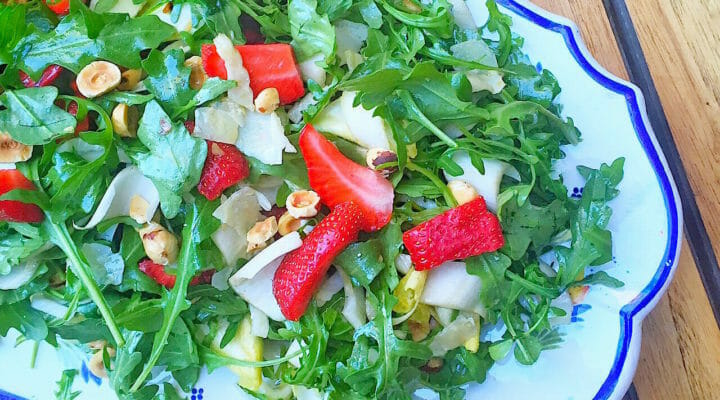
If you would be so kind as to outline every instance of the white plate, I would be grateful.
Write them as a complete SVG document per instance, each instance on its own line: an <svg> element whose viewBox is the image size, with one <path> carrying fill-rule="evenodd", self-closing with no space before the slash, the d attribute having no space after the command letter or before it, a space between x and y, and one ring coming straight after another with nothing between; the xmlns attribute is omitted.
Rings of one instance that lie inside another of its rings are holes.
<svg viewBox="0 0 720 400"><path fill-rule="evenodd" d="M584 136L580 145L567 151L567 158L557 164L569 188L580 186L582 181L575 168L579 165L597 166L620 157L626 157L625 177L620 186L620 196L611 204L614 212L610 228L613 232L615 259L609 266L613 275L626 283L621 289L593 288L583 304L575 307L573 321L565 330L565 341L559 349L544 352L536 365L528 367L509 359L492 368L485 383L472 387L467 394L470 399L577 399L621 399L630 384L636 367L640 348L642 320L655 305L668 286L676 267L680 249L682 220L680 202L671 176L647 118L643 97L638 88L610 74L591 57L573 23L565 19L548 13L522 0L498 0L513 19L513 31L525 38L525 50L533 61L552 71L563 89L559 99L566 116L571 116ZM0 341L0 357L3 361L0 388L27 398L50 399L62 367L54 349L44 344L40 346L36 369L28 368L32 344L26 343L14 348L14 336ZM228 370L220 369L211 376L203 375L190 396L191 400L216 400L243 397L235 384L236 379ZM114 399L112 391L89 373L82 360L75 367L82 371L73 388L84 392L78 399ZM476 19L483 19L484 0L468 0ZM0 391L0 400L6 394Z"/></svg>

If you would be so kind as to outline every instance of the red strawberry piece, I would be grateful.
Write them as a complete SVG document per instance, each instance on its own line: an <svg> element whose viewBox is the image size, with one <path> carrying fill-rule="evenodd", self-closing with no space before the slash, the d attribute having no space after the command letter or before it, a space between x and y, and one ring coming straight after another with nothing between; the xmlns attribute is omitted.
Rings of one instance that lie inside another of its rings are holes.
<svg viewBox="0 0 720 400"><path fill-rule="evenodd" d="M24 203L19 201L9 200L2 200L0 203L0 221L22 222L31 223L38 223L44 221L44 215L41 209L37 205ZM0 170L0 196L15 189L32 190L36 189L34 185L19 171L15 170Z"/></svg>
<svg viewBox="0 0 720 400"><path fill-rule="evenodd" d="M36 82L31 78L23 71L19 71L19 76L22 83L26 88L35 87L42 87L51 85L60 75L64 69L60 66L56 65L49 65L43 72L39 80Z"/></svg>
<svg viewBox="0 0 720 400"><path fill-rule="evenodd" d="M191 120L186 120L184 123L184 125L190 134L194 133L195 127L195 122Z"/></svg>
<svg viewBox="0 0 720 400"><path fill-rule="evenodd" d="M208 151L204 167L198 187L198 191L208 199L211 200L217 199L225 189L238 183L249 176L249 165L247 161L240 151L233 145L209 141L207 141Z"/></svg>
<svg viewBox="0 0 720 400"><path fill-rule="evenodd" d="M300 136L299 141L300 148L308 168L309 183L312 188L320 197L322 202L332 209L339 204L350 201L356 204L362 211L364 218L362 229L368 232L377 231L389 223L393 211L394 192L393 185L378 172L356 163L345 156L329 141L317 132L312 125L307 124Z"/></svg>
<svg viewBox="0 0 720 400"><path fill-rule="evenodd" d="M421 271L433 268L447 261L467 258L500 249L504 244L501 225L497 217L488 211L484 200L480 197L472 201L447 211L423 223L404 233L403 242L409 253L416 270Z"/></svg>
<svg viewBox="0 0 720 400"><path fill-rule="evenodd" d="M78 121L75 130L76 137L80 132L89 131L89 117L86 115L84 119ZM78 104L73 101L68 107L68 111L71 115L76 116L78 111Z"/></svg>
<svg viewBox="0 0 720 400"><path fill-rule="evenodd" d="M281 104L290 104L302 97L305 93L302 77L296 62L293 50L290 45L282 43L272 44L252 44L236 46L242 58L244 67L247 71L249 76L251 89L256 96L263 90L271 87L278 90ZM227 72L224 61L217 52L216 47L211 44L202 45L201 52L204 70L208 76L227 79Z"/></svg>
<svg viewBox="0 0 720 400"><path fill-rule="evenodd" d="M347 202L339 205L312 230L304 240L301 247L285 256L274 276L273 285L273 292L283 314L289 320L296 321L303 315L313 295L320 285L332 262L348 245L357 240L362 220L362 210L352 202Z"/></svg>
<svg viewBox="0 0 720 400"><path fill-rule="evenodd" d="M157 283L169 289L174 287L176 280L176 275L174 275L167 273L164 266L153 262L149 259L143 259L138 265L138 269ZM215 271L213 270L207 270L201 272L192 279L190 283L191 286L202 284L209 284Z"/></svg>

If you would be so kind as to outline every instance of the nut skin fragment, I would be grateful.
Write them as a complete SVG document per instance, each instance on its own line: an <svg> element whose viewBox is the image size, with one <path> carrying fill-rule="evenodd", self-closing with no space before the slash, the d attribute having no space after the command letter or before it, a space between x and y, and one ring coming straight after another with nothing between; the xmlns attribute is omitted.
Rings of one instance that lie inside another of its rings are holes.
<svg viewBox="0 0 720 400"><path fill-rule="evenodd" d="M278 232L282 236L289 234L298 230L302 226L303 222L302 220L294 217L288 212L286 211L280 218L278 222Z"/></svg>
<svg viewBox="0 0 720 400"><path fill-rule="evenodd" d="M114 107L111 117L114 131L120 136L123 137L132 138L137 136L138 123L139 119L139 113L137 108L123 103L119 103Z"/></svg>
<svg viewBox="0 0 720 400"><path fill-rule="evenodd" d="M167 265L176 261L178 255L179 247L177 238L160 224L152 222L139 230L139 231L146 254L154 263L162 265Z"/></svg>
<svg viewBox="0 0 720 400"><path fill-rule="evenodd" d="M129 69L121 73L121 80L117 88L123 91L129 91L134 89L139 83L142 78L142 69Z"/></svg>
<svg viewBox="0 0 720 400"><path fill-rule="evenodd" d="M287 198L286 203L286 207L289 214L297 219L313 217L317 215L320 205L320 197L316 192L307 190L302 190L291 193Z"/></svg>
<svg viewBox="0 0 720 400"><path fill-rule="evenodd" d="M279 97L279 93L277 89L271 87L262 90L257 96L254 102L255 107L257 111L263 114L269 114L275 111L278 107L280 102Z"/></svg>
<svg viewBox="0 0 720 400"><path fill-rule="evenodd" d="M76 81L79 90L82 95L88 98L93 98L107 93L113 90L120 84L121 78L121 72L118 66L106 61L95 61L84 67L77 76Z"/></svg>
<svg viewBox="0 0 720 400"><path fill-rule="evenodd" d="M10 135L0 132L0 163L7 163L24 162L31 158L33 147L22 144L11 138Z"/></svg>
<svg viewBox="0 0 720 400"><path fill-rule="evenodd" d="M473 200L479 196L479 195L473 186L464 181L460 180L452 180L447 185L454 197L457 201L459 206L467 203Z"/></svg>
<svg viewBox="0 0 720 400"><path fill-rule="evenodd" d="M366 157L366 162L369 167L379 172L386 178L398 170L397 166L392 166L378 169L379 166L389 163L398 163L398 155L390 150L375 148L368 150Z"/></svg>
<svg viewBox="0 0 720 400"><path fill-rule="evenodd" d="M193 56L184 61L184 65L190 68L191 70L189 82L190 87L195 90L200 90L205 82L209 78L206 74L202 65L202 58L198 56Z"/></svg>
<svg viewBox="0 0 720 400"><path fill-rule="evenodd" d="M275 216L270 216L264 220L256 223L247 233L246 237L248 244L247 251L251 252L265 247L267 243L278 231L278 223Z"/></svg>

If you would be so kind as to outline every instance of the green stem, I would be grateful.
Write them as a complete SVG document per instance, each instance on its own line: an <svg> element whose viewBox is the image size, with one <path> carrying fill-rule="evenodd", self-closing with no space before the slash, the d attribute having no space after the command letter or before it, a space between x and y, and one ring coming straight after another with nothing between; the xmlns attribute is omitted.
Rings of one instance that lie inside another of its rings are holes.
<svg viewBox="0 0 720 400"><path fill-rule="evenodd" d="M125 342L120 330L115 321L113 313L92 275L89 265L84 261L71 237L66 225L64 223L60 224L56 224L49 222L48 223L57 239L57 244L64 252L70 262L70 265L74 273L78 276L91 300L95 303L118 347L123 346ZM51 215L47 215L48 221Z"/></svg>
<svg viewBox="0 0 720 400"><path fill-rule="evenodd" d="M532 282L510 271L506 271L506 276L511 280L518 283L531 292L542 296L548 298L552 299L558 296L557 290L550 289Z"/></svg>
<svg viewBox="0 0 720 400"><path fill-rule="evenodd" d="M38 341L34 341L33 346L33 351L32 349L30 368L34 369L36 365L37 355L39 347L39 343Z"/></svg>
<svg viewBox="0 0 720 400"><path fill-rule="evenodd" d="M430 171L412 162L408 161L406 166L409 170L420 173L431 181L441 191L446 202L450 207L457 207L458 203L450 191L447 186L438 176L434 174Z"/></svg>

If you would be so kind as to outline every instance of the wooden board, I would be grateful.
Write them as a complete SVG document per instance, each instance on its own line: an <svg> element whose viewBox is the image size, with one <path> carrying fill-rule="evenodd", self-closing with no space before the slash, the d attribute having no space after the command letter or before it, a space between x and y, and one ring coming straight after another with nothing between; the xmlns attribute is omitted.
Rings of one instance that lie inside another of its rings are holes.
<svg viewBox="0 0 720 400"><path fill-rule="evenodd" d="M720 163L720 39L720 2L713 0L633 0L628 5L676 142L686 168L716 252L720 252ZM677 273L668 293L645 321L640 361L634 382L640 399L720 399L720 333L689 247L684 243ZM601 0L534 0L537 4L550 11L570 18L578 25L591 53L606 69L627 80L627 74Z"/></svg>

